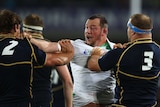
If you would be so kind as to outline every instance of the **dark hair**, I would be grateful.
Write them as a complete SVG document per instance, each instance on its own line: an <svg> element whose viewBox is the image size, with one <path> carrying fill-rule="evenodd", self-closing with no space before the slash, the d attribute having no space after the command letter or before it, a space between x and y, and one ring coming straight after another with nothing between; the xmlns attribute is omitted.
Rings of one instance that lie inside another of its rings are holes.
<svg viewBox="0 0 160 107"><path fill-rule="evenodd" d="M0 10L0 33L10 33L12 29L13 29L15 25L21 24L22 21L20 17L15 13L9 10L3 9L5 10Z"/></svg>
<svg viewBox="0 0 160 107"><path fill-rule="evenodd" d="M24 24L28 25L39 26L43 27L43 22L41 18L41 17L36 14L29 14L29 15L25 17L24 22Z"/></svg>
<svg viewBox="0 0 160 107"><path fill-rule="evenodd" d="M141 29L152 29L153 27L152 21L150 17L146 15L142 14L135 14L133 15L132 15L130 19L131 19L131 23L135 26Z"/></svg>
<svg viewBox="0 0 160 107"><path fill-rule="evenodd" d="M94 14L96 15L93 15L87 19L93 20L97 18L100 19L100 26L103 27L108 27L108 22L106 18L105 17L105 16L98 14Z"/></svg>

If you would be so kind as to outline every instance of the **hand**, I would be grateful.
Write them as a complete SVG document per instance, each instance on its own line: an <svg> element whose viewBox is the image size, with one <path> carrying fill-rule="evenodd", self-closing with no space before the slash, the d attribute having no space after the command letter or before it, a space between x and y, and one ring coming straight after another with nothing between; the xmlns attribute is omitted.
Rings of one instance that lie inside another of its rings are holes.
<svg viewBox="0 0 160 107"><path fill-rule="evenodd" d="M107 51L103 49L102 49L99 47L94 47L92 50L91 55L96 55L100 56L104 55Z"/></svg>
<svg viewBox="0 0 160 107"><path fill-rule="evenodd" d="M120 44L122 43L118 43L114 45L114 49L119 48L126 48L127 44L128 43Z"/></svg>
<svg viewBox="0 0 160 107"><path fill-rule="evenodd" d="M124 43L123 46L123 48L126 48L128 44L129 43Z"/></svg>
<svg viewBox="0 0 160 107"><path fill-rule="evenodd" d="M118 43L113 46L114 49L119 48L123 48L123 45L120 43Z"/></svg>
<svg viewBox="0 0 160 107"><path fill-rule="evenodd" d="M32 39L32 35L31 34L27 32L23 32L23 35L22 33L23 38L28 38L30 41Z"/></svg>
<svg viewBox="0 0 160 107"><path fill-rule="evenodd" d="M68 39L64 39L57 42L59 43L61 47L61 51L65 53L72 52L74 52L74 48L73 45L72 45L70 40Z"/></svg>

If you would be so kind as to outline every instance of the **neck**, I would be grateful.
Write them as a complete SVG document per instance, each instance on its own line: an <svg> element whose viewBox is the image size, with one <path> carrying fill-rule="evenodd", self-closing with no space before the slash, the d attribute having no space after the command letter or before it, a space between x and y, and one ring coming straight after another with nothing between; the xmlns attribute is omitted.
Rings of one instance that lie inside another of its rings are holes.
<svg viewBox="0 0 160 107"><path fill-rule="evenodd" d="M145 39L152 38L152 34L135 34L133 37L132 35L131 42L136 40L139 39L143 39L147 38Z"/></svg>
<svg viewBox="0 0 160 107"><path fill-rule="evenodd" d="M0 33L0 38L15 38L14 34L10 33L4 34L5 33Z"/></svg>
<svg viewBox="0 0 160 107"><path fill-rule="evenodd" d="M107 38L104 39L100 39L102 40L96 41L97 42L93 45L96 46L100 46L104 44L105 42L106 44Z"/></svg>
<svg viewBox="0 0 160 107"><path fill-rule="evenodd" d="M12 36L13 38L14 34L12 33L0 33L1 36Z"/></svg>

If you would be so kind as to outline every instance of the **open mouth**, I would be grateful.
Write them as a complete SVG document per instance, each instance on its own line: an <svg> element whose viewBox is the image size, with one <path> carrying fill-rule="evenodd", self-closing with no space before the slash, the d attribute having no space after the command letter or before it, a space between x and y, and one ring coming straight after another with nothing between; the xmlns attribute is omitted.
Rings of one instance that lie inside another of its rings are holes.
<svg viewBox="0 0 160 107"><path fill-rule="evenodd" d="M91 39L93 38L89 36L86 37L88 40Z"/></svg>

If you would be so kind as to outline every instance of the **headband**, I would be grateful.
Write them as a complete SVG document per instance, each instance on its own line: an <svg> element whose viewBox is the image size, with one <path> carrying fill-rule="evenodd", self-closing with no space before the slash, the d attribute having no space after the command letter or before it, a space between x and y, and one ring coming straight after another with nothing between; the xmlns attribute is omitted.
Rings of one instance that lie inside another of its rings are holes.
<svg viewBox="0 0 160 107"><path fill-rule="evenodd" d="M127 26L128 26L135 32L139 34L146 34L151 33L151 30L153 29L140 29L131 24L131 20L129 20L127 24Z"/></svg>
<svg viewBox="0 0 160 107"><path fill-rule="evenodd" d="M24 30L29 31L33 31L42 32L43 31L43 27L39 26L35 26L23 24L23 32Z"/></svg>

